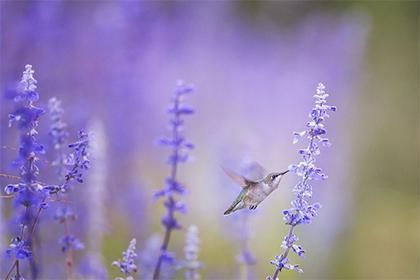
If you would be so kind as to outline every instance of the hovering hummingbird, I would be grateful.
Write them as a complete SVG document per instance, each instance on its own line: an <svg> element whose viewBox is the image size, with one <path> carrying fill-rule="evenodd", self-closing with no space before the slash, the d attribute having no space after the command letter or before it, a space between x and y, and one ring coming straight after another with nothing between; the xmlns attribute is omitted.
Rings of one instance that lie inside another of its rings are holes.
<svg viewBox="0 0 420 280"><path fill-rule="evenodd" d="M235 200L231 205L224 213L225 216L233 212L247 207L251 210L256 209L259 204L269 195L276 189L277 189L282 178L289 170L282 172L273 172L260 179L256 180L252 180L247 178L232 171L224 169L225 173L235 182L240 185L243 189Z"/></svg>

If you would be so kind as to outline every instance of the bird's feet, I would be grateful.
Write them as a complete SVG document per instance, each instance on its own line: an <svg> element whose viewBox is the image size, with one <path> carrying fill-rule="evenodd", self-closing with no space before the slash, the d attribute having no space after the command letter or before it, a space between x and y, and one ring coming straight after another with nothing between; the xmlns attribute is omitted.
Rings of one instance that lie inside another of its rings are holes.
<svg viewBox="0 0 420 280"><path fill-rule="evenodd" d="M256 209L258 205L252 205L250 206L249 207L250 210L255 210Z"/></svg>

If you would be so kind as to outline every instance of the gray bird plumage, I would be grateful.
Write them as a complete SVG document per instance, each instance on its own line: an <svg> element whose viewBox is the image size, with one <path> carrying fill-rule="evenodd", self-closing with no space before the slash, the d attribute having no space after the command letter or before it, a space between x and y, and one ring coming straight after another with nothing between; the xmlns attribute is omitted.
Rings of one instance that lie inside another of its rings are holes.
<svg viewBox="0 0 420 280"><path fill-rule="evenodd" d="M224 213L225 216L231 213L244 208L248 208L252 210L256 209L261 202L276 189L277 189L282 178L289 170L282 172L273 172L260 179L256 180L251 180L243 176L229 170L225 170L225 172L229 177L243 188L235 200L231 205Z"/></svg>

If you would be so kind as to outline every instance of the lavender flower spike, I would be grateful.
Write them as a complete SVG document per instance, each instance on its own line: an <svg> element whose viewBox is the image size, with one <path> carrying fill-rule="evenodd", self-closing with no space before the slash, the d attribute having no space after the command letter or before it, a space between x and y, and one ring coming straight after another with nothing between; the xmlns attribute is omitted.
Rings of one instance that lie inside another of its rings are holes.
<svg viewBox="0 0 420 280"><path fill-rule="evenodd" d="M328 112L332 111L336 111L336 107L327 105L327 99L328 95L325 91L325 86L319 82L315 96L315 105L309 115L310 120L306 126L306 130L301 132L294 132L293 143L297 143L299 139L306 136L308 144L305 148L299 150L298 153L302 156L302 160L297 164L293 164L289 166L289 170L297 175L299 179L293 190L296 194L295 198L291 203L292 207L283 211L284 219L285 223L289 226L289 230L282 243L283 253L270 262L277 267L272 277L268 275L267 279L272 280L278 280L278 275L282 269L293 270L299 272L303 272L298 265L290 265L288 258L288 254L292 251L299 256L303 256L305 252L301 246L297 244L298 238L293 232L295 227L302 224L309 224L316 215L321 207L319 203L309 203L312 196L312 191L311 180L323 180L327 179L327 175L323 173L322 169L316 166L316 157L320 155L320 146L331 146L330 142L325 136L327 132L323 123L325 119L329 117Z"/></svg>
<svg viewBox="0 0 420 280"><path fill-rule="evenodd" d="M182 130L184 121L183 117L194 113L194 109L182 104L182 98L193 91L193 87L185 84L181 81L178 81L177 88L173 99L173 103L168 111L171 117L170 121L172 136L168 138L160 139L160 145L171 147L172 151L166 162L171 166L170 176L167 177L165 187L154 195L158 197L164 196L166 198L164 205L167 210L166 214L162 219L162 223L165 228L165 235L163 243L161 247L161 252L156 265L153 277L154 280L158 280L161 268L163 262L170 263L174 263L174 256L167 250L170 241L171 231L182 228L175 217L176 212L186 213L186 208L184 203L175 200L175 195L183 195L185 191L185 187L178 181L177 177L178 165L184 163L188 160L188 151L194 147L185 137Z"/></svg>
<svg viewBox="0 0 420 280"><path fill-rule="evenodd" d="M130 275L137 272L137 267L135 263L135 259L137 255L136 252L136 239L132 239L129 244L127 250L122 253L123 257L122 260L115 261L111 264L118 267L119 267L120 271L124 274L126 278L123 278L119 277L115 279L117 280L130 280L134 278Z"/></svg>
<svg viewBox="0 0 420 280"><path fill-rule="evenodd" d="M34 218L36 209L40 207L44 208L47 206L44 200L47 194L43 191L43 187L36 181L39 174L39 169L36 164L44 150L43 146L37 142L37 129L40 116L44 113L44 110L33 105L39 98L39 94L35 91L37 80L33 77L34 71L31 65L26 65L20 82L14 97L15 107L14 111L9 116L9 126L15 125L20 130L20 136L19 153L18 158L14 161L13 166L19 170L20 180L19 184L10 184L5 187L5 193L14 195L14 202L15 208L14 213L18 218L20 229L9 245L9 249L6 252L9 257L15 259L14 264L9 272L16 268L16 273L13 277L20 279L22 276L19 270L19 262L25 260L29 260L31 270L32 278L36 279L38 276L38 268L32 254L34 229L33 225L35 222Z"/></svg>
<svg viewBox="0 0 420 280"><path fill-rule="evenodd" d="M198 260L198 256L200 248L200 240L198 234L198 229L196 225L191 225L188 229L186 235L184 251L185 255L185 259L182 267L186 269L185 274L185 280L198 280L201 278L197 270L202 267L202 263Z"/></svg>

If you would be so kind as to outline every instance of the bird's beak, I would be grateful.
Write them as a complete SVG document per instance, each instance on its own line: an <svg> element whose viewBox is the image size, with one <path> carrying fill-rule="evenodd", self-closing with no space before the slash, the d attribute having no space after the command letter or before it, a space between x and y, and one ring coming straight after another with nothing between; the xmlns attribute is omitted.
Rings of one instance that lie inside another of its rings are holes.
<svg viewBox="0 0 420 280"><path fill-rule="evenodd" d="M283 172L279 172L276 176L275 174L276 179L278 176L282 176L288 172L290 171L288 170L287 170Z"/></svg>
<svg viewBox="0 0 420 280"><path fill-rule="evenodd" d="M280 171L279 175L283 175L282 176L289 172L289 170L285 170L287 171L281 172Z"/></svg>
<svg viewBox="0 0 420 280"><path fill-rule="evenodd" d="M273 175L273 179L275 179L280 176L282 176L289 172L289 170L285 170L287 171L277 173L276 175Z"/></svg>

